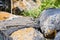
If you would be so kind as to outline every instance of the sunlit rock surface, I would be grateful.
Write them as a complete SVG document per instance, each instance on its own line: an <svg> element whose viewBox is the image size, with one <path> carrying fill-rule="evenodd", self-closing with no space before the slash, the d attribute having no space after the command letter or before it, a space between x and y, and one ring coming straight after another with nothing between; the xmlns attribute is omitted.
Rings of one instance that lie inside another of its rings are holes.
<svg viewBox="0 0 60 40"><path fill-rule="evenodd" d="M14 38L12 39L15 40L45 40L42 34L38 31L33 28L23 28L25 29L21 29L16 31L12 33L10 37Z"/></svg>
<svg viewBox="0 0 60 40"><path fill-rule="evenodd" d="M0 11L0 20L5 20L12 16L12 14L7 12Z"/></svg>
<svg viewBox="0 0 60 40"><path fill-rule="evenodd" d="M41 3L41 0L12 0L12 9L16 8L17 6L21 11L24 10L28 10L39 7Z"/></svg>

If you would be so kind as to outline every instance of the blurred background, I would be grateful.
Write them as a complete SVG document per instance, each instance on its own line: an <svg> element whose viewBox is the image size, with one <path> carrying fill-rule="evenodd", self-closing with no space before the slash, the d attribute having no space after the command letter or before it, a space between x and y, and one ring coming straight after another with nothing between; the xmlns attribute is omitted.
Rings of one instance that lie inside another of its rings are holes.
<svg viewBox="0 0 60 40"><path fill-rule="evenodd" d="M0 0L0 11L5 11L16 15L29 16L35 18L37 18L44 9L53 8L60 8L60 0Z"/></svg>

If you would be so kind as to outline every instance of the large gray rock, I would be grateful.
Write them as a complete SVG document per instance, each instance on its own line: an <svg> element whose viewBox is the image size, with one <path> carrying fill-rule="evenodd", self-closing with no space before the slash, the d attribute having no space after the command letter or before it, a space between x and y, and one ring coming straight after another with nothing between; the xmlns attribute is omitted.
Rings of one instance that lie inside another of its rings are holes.
<svg viewBox="0 0 60 40"><path fill-rule="evenodd" d="M49 9L43 10L41 14L39 19L40 21L40 26L42 26L44 22L47 18L50 18L48 17L56 14L60 14L60 9L50 8Z"/></svg>
<svg viewBox="0 0 60 40"><path fill-rule="evenodd" d="M47 9L43 11L41 15L39 21L40 19L40 25L41 29L45 36L49 35L50 37L50 33L52 38L53 34L52 36L53 32L55 36L56 30L60 30L60 9L49 8L51 9Z"/></svg>
<svg viewBox="0 0 60 40"><path fill-rule="evenodd" d="M34 19L30 17L26 17L13 15L14 16L12 16L9 18L5 20L0 21L0 30L4 30L2 31L4 32L8 35L9 35L15 31L19 29L32 27L34 28L38 28L38 24L34 21Z"/></svg>
<svg viewBox="0 0 60 40"><path fill-rule="evenodd" d="M38 24L33 21L35 20L29 17L23 17L17 16L13 16L5 20L0 21L0 30L5 30L12 27L17 27L15 26L19 27L18 26L21 28L28 27L29 26L36 27L36 24Z"/></svg>

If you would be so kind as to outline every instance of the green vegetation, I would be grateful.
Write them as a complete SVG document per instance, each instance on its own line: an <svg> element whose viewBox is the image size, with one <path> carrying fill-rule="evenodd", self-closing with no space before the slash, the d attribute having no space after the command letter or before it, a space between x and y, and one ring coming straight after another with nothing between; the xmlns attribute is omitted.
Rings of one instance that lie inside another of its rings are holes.
<svg viewBox="0 0 60 40"><path fill-rule="evenodd" d="M24 11L23 14L25 16L30 16L35 18L38 17L43 10L49 8L60 8L60 0L42 0L41 4L39 8L27 11Z"/></svg>
<svg viewBox="0 0 60 40"><path fill-rule="evenodd" d="M36 16L37 18L40 13L40 9L36 9L38 8L27 11L24 11L23 14L24 16L28 16L36 18Z"/></svg>
<svg viewBox="0 0 60 40"><path fill-rule="evenodd" d="M43 0L41 5L40 8L41 11L48 8L60 8L60 0Z"/></svg>

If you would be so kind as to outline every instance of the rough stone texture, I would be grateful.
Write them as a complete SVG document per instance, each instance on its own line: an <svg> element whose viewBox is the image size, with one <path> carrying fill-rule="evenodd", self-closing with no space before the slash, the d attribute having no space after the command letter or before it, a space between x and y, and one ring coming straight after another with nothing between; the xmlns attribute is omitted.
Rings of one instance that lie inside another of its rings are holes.
<svg viewBox="0 0 60 40"><path fill-rule="evenodd" d="M53 34L56 34L56 30L60 30L60 9L49 8L51 9L47 9L42 12L40 19L40 25L41 29L45 36L55 33ZM52 36L53 36L53 35L52 34Z"/></svg>
<svg viewBox="0 0 60 40"><path fill-rule="evenodd" d="M19 1L15 0L11 0L13 1L12 5L12 9L17 7L21 10L29 10L40 6L41 2L41 0L17 0Z"/></svg>
<svg viewBox="0 0 60 40"><path fill-rule="evenodd" d="M25 27L23 26L28 27L28 26L37 27L37 25L34 25L38 23L35 23L33 18L29 17L26 17L14 15L4 12L0 12L1 13L0 15L1 17L0 18L1 22L0 20L0 27L1 25L0 30L4 29L2 30L7 29L14 26L14 27L18 26L16 27L20 26L20 28L21 28Z"/></svg>
<svg viewBox="0 0 60 40"><path fill-rule="evenodd" d="M24 25L26 27L30 26L34 27L35 25L35 24L33 20L27 17L28 18L24 17L14 17L16 18L12 17L5 20L1 21L0 22L0 27L1 25L0 29L8 28L13 27L15 27L18 26L16 27L21 26L23 29Z"/></svg>
<svg viewBox="0 0 60 40"><path fill-rule="evenodd" d="M48 18L46 18L48 19L44 22L43 27L45 26L46 32L48 29L53 30L60 30L60 14L56 14L54 15L53 15Z"/></svg>
<svg viewBox="0 0 60 40"><path fill-rule="evenodd" d="M48 17L49 19L49 16L51 16L55 14L60 14L60 9L50 8L48 9L47 9L43 11L42 12L39 19L40 21L40 26L42 26L44 22Z"/></svg>
<svg viewBox="0 0 60 40"><path fill-rule="evenodd" d="M22 14L22 12L31 10L36 9L40 6L41 2L41 0L14 0L16 1L12 0L12 13L18 15Z"/></svg>
<svg viewBox="0 0 60 40"><path fill-rule="evenodd" d="M5 20L12 16L13 15L7 12L0 11L0 20Z"/></svg>
<svg viewBox="0 0 60 40"><path fill-rule="evenodd" d="M15 40L45 40L42 34L38 31L33 28L23 28L25 29L21 29L16 31L12 33L10 37L14 38L12 39Z"/></svg>
<svg viewBox="0 0 60 40"><path fill-rule="evenodd" d="M0 40L12 40L12 38L11 38L6 34L2 31L0 29Z"/></svg>
<svg viewBox="0 0 60 40"><path fill-rule="evenodd" d="M56 35L56 31L59 30L60 30L60 14L57 14L53 15L48 18L47 19L43 24L44 25L40 28L45 31L44 34L48 34L46 36L53 33L54 31L54 35ZM52 36L52 35L51 34L51 36Z"/></svg>
<svg viewBox="0 0 60 40"><path fill-rule="evenodd" d="M60 40L60 33L59 31L56 35L54 40Z"/></svg>
<svg viewBox="0 0 60 40"><path fill-rule="evenodd" d="M3 20L3 21L0 21L0 23L2 23L0 24L0 27L4 28L4 27L8 29L1 32L3 32L8 35L7 36L10 36L12 38L11 40L13 39L13 40L53 40L53 39L47 39L47 38L44 38L44 37L50 37L50 38L54 36L55 38L54 40L57 40L57 39L60 40L60 38L59 39L60 35L59 35L60 32L57 33L57 32L55 31L60 30L60 9L47 9L43 11L41 17L39 18L39 20L36 20L36 22L38 21L40 21L40 24L38 23L40 25L41 29L42 30L43 34L40 33L40 32L33 28L29 28L29 27L33 27L32 25L34 25L34 27L37 27L38 25L36 26L37 23L35 23L34 19L32 19L28 17L16 16L16 15L12 15L11 17L10 14L7 13L7 14L4 14L5 12L1 12L0 16L2 16L2 17L0 17L1 19L0 20ZM4 35L3 35L0 33L0 38L2 38ZM4 25L1 25L1 24L5 23ZM19 26L16 26L19 23ZM43 37L43 34L46 35ZM8 24L8 26L7 27L5 27ZM6 15L7 17L4 16ZM13 25L12 27L11 25ZM55 35L57 36L55 37ZM19 18L21 18L19 19ZM5 21L5 20L7 20ZM10 23L10 22L12 22ZM14 23L14 22L16 22ZM8 23L6 24L6 23ZM16 25L15 24L16 23ZM28 24L28 23L30 23ZM4 25L6 25L4 26ZM22 25L24 25L22 26ZM2 30L0 29L0 30ZM2 15L3 14L3 15ZM10 25L10 26L9 25ZM15 26L14 26L15 25ZM3 26L3 27L2 26ZM9 26L9 27L8 26Z"/></svg>

